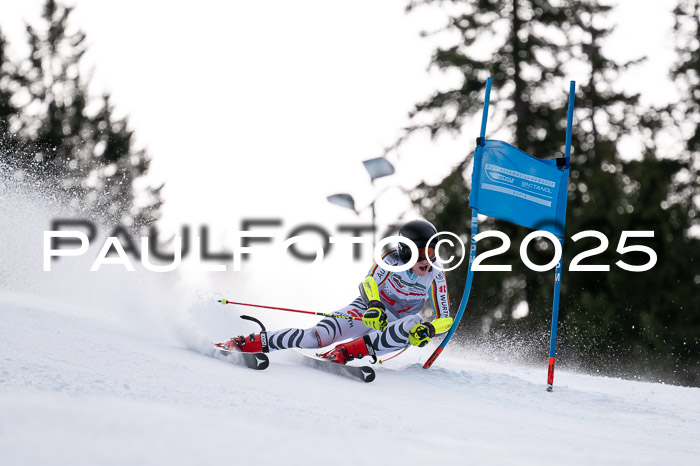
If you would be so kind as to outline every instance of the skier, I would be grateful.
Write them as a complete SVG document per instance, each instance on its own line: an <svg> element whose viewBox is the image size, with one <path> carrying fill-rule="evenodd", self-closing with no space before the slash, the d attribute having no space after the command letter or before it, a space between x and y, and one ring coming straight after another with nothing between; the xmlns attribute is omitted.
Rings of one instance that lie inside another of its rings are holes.
<svg viewBox="0 0 700 466"><path fill-rule="evenodd" d="M452 320L449 316L449 303L446 281L443 272L436 270L428 261L435 262L435 247L437 230L431 223L421 220L407 222L400 230L399 235L413 241L419 252L416 264L409 269L401 272L389 272L376 263L360 286L361 295L350 304L334 313L338 315L361 317L363 322L348 319L327 317L308 329L286 329L236 337L221 346L225 349L253 353L268 352L291 348L309 349L326 347L340 340L353 339L348 342L340 344L320 356L340 364L367 356L376 357L405 347L409 344L421 347L427 344L433 336L446 332L452 326ZM390 266L404 265L412 258L409 245L399 242L398 248L390 250L383 257L383 261ZM419 314L427 299L431 299L435 318L434 322L423 322Z"/></svg>

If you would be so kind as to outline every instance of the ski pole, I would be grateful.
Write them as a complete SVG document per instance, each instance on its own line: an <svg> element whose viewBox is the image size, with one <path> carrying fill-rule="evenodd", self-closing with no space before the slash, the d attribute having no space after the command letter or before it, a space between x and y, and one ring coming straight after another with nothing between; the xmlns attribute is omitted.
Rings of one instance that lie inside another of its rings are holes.
<svg viewBox="0 0 700 466"><path fill-rule="evenodd" d="M342 315L337 315L333 314L316 312L300 310L278 307L268 306L253 304L248 303L236 302L225 299L216 300L222 304L229 304L245 306L277 310L291 312L301 313L314 315L335 318L339 318L362 321L363 320L361 317L357 317Z"/></svg>
<svg viewBox="0 0 700 466"><path fill-rule="evenodd" d="M407 350L410 345L410 343L409 343L402 349L397 353L387 358L378 360L377 362L378 364L382 364L387 361L392 359L400 355Z"/></svg>

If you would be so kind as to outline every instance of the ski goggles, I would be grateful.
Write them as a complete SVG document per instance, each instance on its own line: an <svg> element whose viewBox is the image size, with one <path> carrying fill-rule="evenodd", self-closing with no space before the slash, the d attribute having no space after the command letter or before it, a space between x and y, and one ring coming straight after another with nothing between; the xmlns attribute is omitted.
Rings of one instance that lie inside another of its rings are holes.
<svg viewBox="0 0 700 466"><path fill-rule="evenodd" d="M431 247L429 248L419 249L419 254L417 260L417 262L421 262L427 260L425 259L430 259L431 262L435 262L436 257L435 254L435 249Z"/></svg>

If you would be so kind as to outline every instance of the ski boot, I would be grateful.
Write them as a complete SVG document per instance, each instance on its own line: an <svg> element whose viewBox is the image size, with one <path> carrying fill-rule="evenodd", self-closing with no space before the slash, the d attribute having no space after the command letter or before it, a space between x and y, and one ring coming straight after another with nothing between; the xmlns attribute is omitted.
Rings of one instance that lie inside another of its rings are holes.
<svg viewBox="0 0 700 466"><path fill-rule="evenodd" d="M371 356L374 364L377 360L377 358L369 336L364 336L346 343L339 344L333 349L325 353L319 355L319 356L335 363L343 365L350 361L363 358L365 356Z"/></svg>
<svg viewBox="0 0 700 466"><path fill-rule="evenodd" d="M237 351L247 353L268 353L269 349L267 341L267 333L264 325L258 320L252 317L244 315L240 317L245 320L250 320L261 326L261 332L257 334L251 334L246 337L244 336L234 337L225 342L214 344L218 347L225 351Z"/></svg>
<svg viewBox="0 0 700 466"><path fill-rule="evenodd" d="M269 349L267 343L267 336L265 331L258 334L251 334L248 336L233 337L232 339L222 343L218 343L215 345L226 351L237 351L247 353L268 353Z"/></svg>

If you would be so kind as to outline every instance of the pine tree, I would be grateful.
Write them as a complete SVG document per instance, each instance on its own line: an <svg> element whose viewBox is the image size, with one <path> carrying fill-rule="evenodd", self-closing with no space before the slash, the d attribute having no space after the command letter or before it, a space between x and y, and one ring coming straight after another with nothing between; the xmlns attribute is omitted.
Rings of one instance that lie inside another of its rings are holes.
<svg viewBox="0 0 700 466"><path fill-rule="evenodd" d="M17 117L18 110L12 102L13 93L12 88L16 83L16 71L13 65L6 57L6 51L7 43L5 38L0 30L0 154L4 154L16 150L17 144L12 131L12 119Z"/></svg>
<svg viewBox="0 0 700 466"><path fill-rule="evenodd" d="M467 118L480 114L481 106L480 95L483 91L486 78L491 77L493 81L492 99L494 104L493 110L500 111L506 127L512 131L512 143L525 151L538 157L552 157L562 150L565 127L559 120L565 120L566 100L562 85L565 81L563 68L568 58L565 35L557 29L568 30L572 25L574 10L570 7L553 6L550 1L532 0L481 0L477 2L453 1L464 11L450 16L446 26L433 34L456 35L461 40L452 46L436 50L432 58L432 67L444 72L457 71L464 77L459 88L437 92L427 100L416 105L410 116L415 121L408 129L408 133L428 129L433 138L445 131L460 131ZM408 12L418 7L443 2L432 0L410 2ZM474 58L490 47L494 48L489 59ZM495 31L506 28L503 38ZM556 40L549 37L554 33Z"/></svg>
<svg viewBox="0 0 700 466"><path fill-rule="evenodd" d="M674 10L675 20L674 30L678 45L676 50L679 60L671 72L671 76L678 85L682 98L676 107L667 109L672 115L674 124L683 130L682 138L686 141L686 146L680 157L685 164L686 176L682 177L688 181L679 183L684 188L677 193L676 200L680 202L686 202L694 226L699 225L698 210L700 203L700 180L697 174L700 167L700 0L681 0Z"/></svg>
<svg viewBox="0 0 700 466"><path fill-rule="evenodd" d="M70 19L72 8L62 6L53 0L46 0L42 16L45 27L37 28L27 26L31 56L19 67L19 80L23 91L20 97L25 100L21 114L20 134L28 143L29 150L13 154L20 160L20 164L45 183L67 194L73 205L93 214L107 224L119 223L136 228L143 227L157 218L160 202L159 189L146 188L140 206L135 203L134 181L146 173L150 161L143 150L138 151L133 148L133 133L128 127L128 119L115 120L108 93L95 100L89 94L89 80L81 75L81 60L86 50L84 33L80 31L71 32Z"/></svg>
<svg viewBox="0 0 700 466"><path fill-rule="evenodd" d="M653 115L644 122L650 135L647 152L656 154L654 159L635 166L637 179L643 187L661 181L666 183L661 191L664 195L652 201L662 208L658 211L643 214L656 215L648 220L657 225L658 243L664 259L655 270L656 278L665 285L658 288L654 296L658 305L650 306L644 316L646 322L658 322L658 331L646 335L644 342L649 349L672 357L658 358L676 373L684 376L684 380L696 385L700 384L700 284L698 265L700 259L700 239L698 213L700 206L700 0L680 0L674 9L677 62L670 73L677 86L681 97L679 101L659 111L649 112ZM669 131L683 142L682 150L671 158L656 146L656 134ZM661 171L665 177L654 176Z"/></svg>

